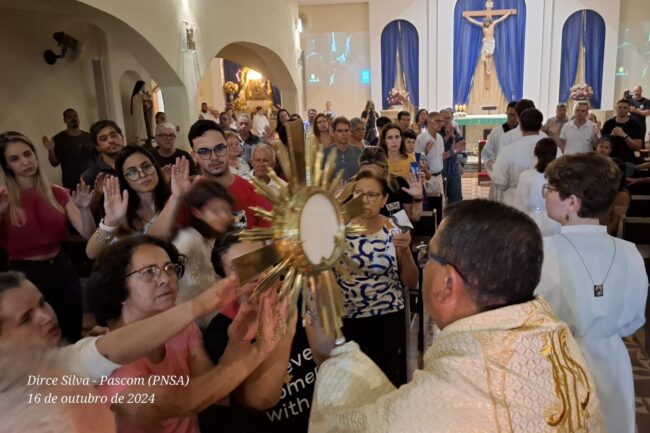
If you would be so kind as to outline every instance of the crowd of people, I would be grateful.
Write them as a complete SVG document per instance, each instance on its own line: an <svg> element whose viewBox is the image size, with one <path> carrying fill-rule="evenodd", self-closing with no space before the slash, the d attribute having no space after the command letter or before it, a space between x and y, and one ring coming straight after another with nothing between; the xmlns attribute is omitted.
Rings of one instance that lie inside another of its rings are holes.
<svg viewBox="0 0 650 433"><path fill-rule="evenodd" d="M53 393L69 400L71 392L54 387L72 373L87 402L76 407L77 419L68 405L48 405L47 416L61 421L62 431L96 431L145 432L222 432L439 431L497 431L508 422L512 431L539 431L559 425L564 431L634 432L634 390L631 365L621 337L631 335L644 324L648 282L642 258L634 245L610 235L629 204L629 185L649 183L639 152L643 146L647 108L632 108L642 98L640 86L616 105L616 115L599 126L589 118L589 105L577 103L571 120L563 103L546 123L531 99L509 103L506 122L492 131L482 152L491 178L490 200L463 200L461 179L466 161L466 142L450 108L399 112L394 120L379 114L370 100L358 118L336 117L330 101L322 113L310 107L305 120L281 108L270 121L261 106L252 114L213 110L204 104L187 134L187 151L177 144L179 128L157 112L154 142L143 146L126 143L120 126L112 120L98 120L85 133L74 108L62 112L67 129L41 141L50 165L61 167L61 187L48 180L35 143L19 132L0 133L0 206L3 246L9 259L0 275L0 366L24 363L16 372L0 372L0 413L14 431L38 431L26 399ZM346 237L347 253L356 268L334 272L344 298L343 345L324 333L312 299L305 300L306 310L296 311L272 289L259 298L251 296L259 280L240 285L232 259L264 244L239 240L240 230L271 225L253 209L271 210L273 205L248 182L254 178L273 189L286 182L276 152L288 143L287 121L302 121L307 144L323 148L324 160L331 154L344 182L355 182L352 195L361 198L364 212L350 222L364 229ZM406 352L409 294L419 290L425 309L440 330L426 354L423 368L409 379ZM429 197L444 197L443 219L430 242L427 264L421 270L414 259L410 229L430 208ZM87 258L94 261L90 275L81 275L63 246L71 236L84 243Z"/></svg>

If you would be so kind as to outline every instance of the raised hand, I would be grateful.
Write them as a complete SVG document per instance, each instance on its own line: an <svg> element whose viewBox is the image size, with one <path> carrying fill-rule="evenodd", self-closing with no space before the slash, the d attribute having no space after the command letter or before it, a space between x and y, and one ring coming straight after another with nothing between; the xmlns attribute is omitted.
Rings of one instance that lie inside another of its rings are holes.
<svg viewBox="0 0 650 433"><path fill-rule="evenodd" d="M107 176L103 183L104 201L104 206L105 214L104 223L109 226L117 226L124 217L126 216L128 204L128 190L120 191L119 179L114 176Z"/></svg>
<svg viewBox="0 0 650 433"><path fill-rule="evenodd" d="M4 186L0 186L0 214L3 214L8 208L10 203L9 200L9 195L8 191Z"/></svg>
<svg viewBox="0 0 650 433"><path fill-rule="evenodd" d="M396 250L405 250L410 253L411 236L409 232L397 233L393 235L393 240Z"/></svg>
<svg viewBox="0 0 650 433"><path fill-rule="evenodd" d="M236 277L232 276L215 282L206 290L197 296L192 300L195 310L201 315L205 315L222 309L232 304L237 299L237 288Z"/></svg>
<svg viewBox="0 0 650 433"><path fill-rule="evenodd" d="M406 180L407 180L408 184L408 188L402 187L401 189L415 199L423 199L423 182L421 177L410 172Z"/></svg>
<svg viewBox="0 0 650 433"><path fill-rule="evenodd" d="M42 142L45 149L49 151L54 150L55 145L54 141L47 137L48 136L43 136L42 138Z"/></svg>
<svg viewBox="0 0 650 433"><path fill-rule="evenodd" d="M188 192L192 185L192 184L189 178L189 174L190 168L188 159L184 157L178 157L171 169L171 191L174 198L180 199Z"/></svg>
<svg viewBox="0 0 650 433"><path fill-rule="evenodd" d="M91 203L93 194L91 188L81 179L80 183L76 184L76 190L72 192L72 199L79 209L85 209L89 207Z"/></svg>

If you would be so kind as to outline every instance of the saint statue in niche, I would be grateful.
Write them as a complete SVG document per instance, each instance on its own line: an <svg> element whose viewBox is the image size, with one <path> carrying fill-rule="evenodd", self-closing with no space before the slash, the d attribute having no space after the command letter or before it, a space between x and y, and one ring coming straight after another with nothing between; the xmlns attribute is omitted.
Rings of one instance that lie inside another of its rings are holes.
<svg viewBox="0 0 650 433"><path fill-rule="evenodd" d="M138 80L135 85L132 93L130 109L131 121L135 138L136 144L141 145L150 145L153 138L152 129L153 100L151 94L146 90L144 81Z"/></svg>
<svg viewBox="0 0 650 433"><path fill-rule="evenodd" d="M491 73L491 67L496 46L496 41L494 35L495 27L500 23L512 15L517 15L517 9L497 10L493 10L494 1L486 1L486 10L482 11L467 11L463 12L463 17L467 19L470 23L479 26L483 32L483 36L481 54L481 58L486 76L485 82L486 90L488 90L490 81L489 76ZM484 17L483 21L478 21L472 17ZM500 16L500 18L493 20L494 16Z"/></svg>

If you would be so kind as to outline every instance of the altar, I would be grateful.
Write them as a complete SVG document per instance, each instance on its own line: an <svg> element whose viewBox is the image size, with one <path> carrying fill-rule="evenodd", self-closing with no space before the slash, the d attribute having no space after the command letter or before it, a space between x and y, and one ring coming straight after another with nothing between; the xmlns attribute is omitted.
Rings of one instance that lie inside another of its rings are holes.
<svg viewBox="0 0 650 433"><path fill-rule="evenodd" d="M455 116L454 119L455 123L460 126L462 134L468 145L468 150L472 151L475 146L477 146L480 140L484 140L493 128L506 122L506 115L502 114L488 114L484 115L477 115Z"/></svg>

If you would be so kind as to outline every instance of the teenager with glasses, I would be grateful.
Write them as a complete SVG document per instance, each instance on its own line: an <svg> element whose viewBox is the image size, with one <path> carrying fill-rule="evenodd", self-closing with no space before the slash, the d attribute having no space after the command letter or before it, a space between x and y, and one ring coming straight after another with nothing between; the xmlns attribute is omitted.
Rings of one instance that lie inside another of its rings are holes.
<svg viewBox="0 0 650 433"><path fill-rule="evenodd" d="M228 330L229 339L223 354L215 366L206 353L199 330L194 322L168 341L152 350L145 356L114 371L109 379L98 386L98 391L110 399L118 395L123 396L122 400L112 400L111 408L116 414L120 431L139 432L176 432L199 433L196 413L220 401L240 386L266 359L276 348L278 340L275 336L280 320L284 320L281 309L275 311L268 297L259 309L241 309ZM90 280L91 306L99 320L107 321L112 332L126 326L145 320L174 308L179 277L183 274L183 259L174 246L148 236L133 236L119 241L103 252L96 262ZM241 391L253 394L254 400L270 390L252 386ZM173 378L175 383L159 384L149 381L156 377ZM255 342L250 343L257 331Z"/></svg>
<svg viewBox="0 0 650 433"><path fill-rule="evenodd" d="M168 240L173 236L176 209L182 201L184 194L191 185L189 179L189 160L179 157L171 169L171 191L164 179L162 171L149 151L139 146L127 145L115 159L116 177L112 176L105 179L103 187L105 216L101 221L98 228L89 240L85 251L90 259L94 259L109 244L118 238L133 234L148 234Z"/></svg>
<svg viewBox="0 0 650 433"><path fill-rule="evenodd" d="M34 145L27 137L17 132L10 131L0 135L0 186L0 199L1 233L9 258L9 269L22 272L38 287L59 317L64 338L74 343L81 337L82 319L81 287L73 264L62 250L62 242L68 238L68 223L83 237L88 239L95 229L95 222L90 211L91 194L90 188L81 182L71 196L66 189L50 183L41 169Z"/></svg>
<svg viewBox="0 0 650 433"><path fill-rule="evenodd" d="M351 223L363 226L365 230L364 234L346 236L346 241L351 252L350 257L360 268L347 273L336 271L337 281L344 293L345 313L343 331L346 339L356 341L364 352L378 365L391 381L397 386L406 382L405 329L404 289L415 289L418 282L418 270L410 250L410 234L401 232L391 221L380 213L388 198L389 186L384 176L378 176L368 171L364 171L358 174L353 196L362 196L364 212L360 217L353 219Z"/></svg>

